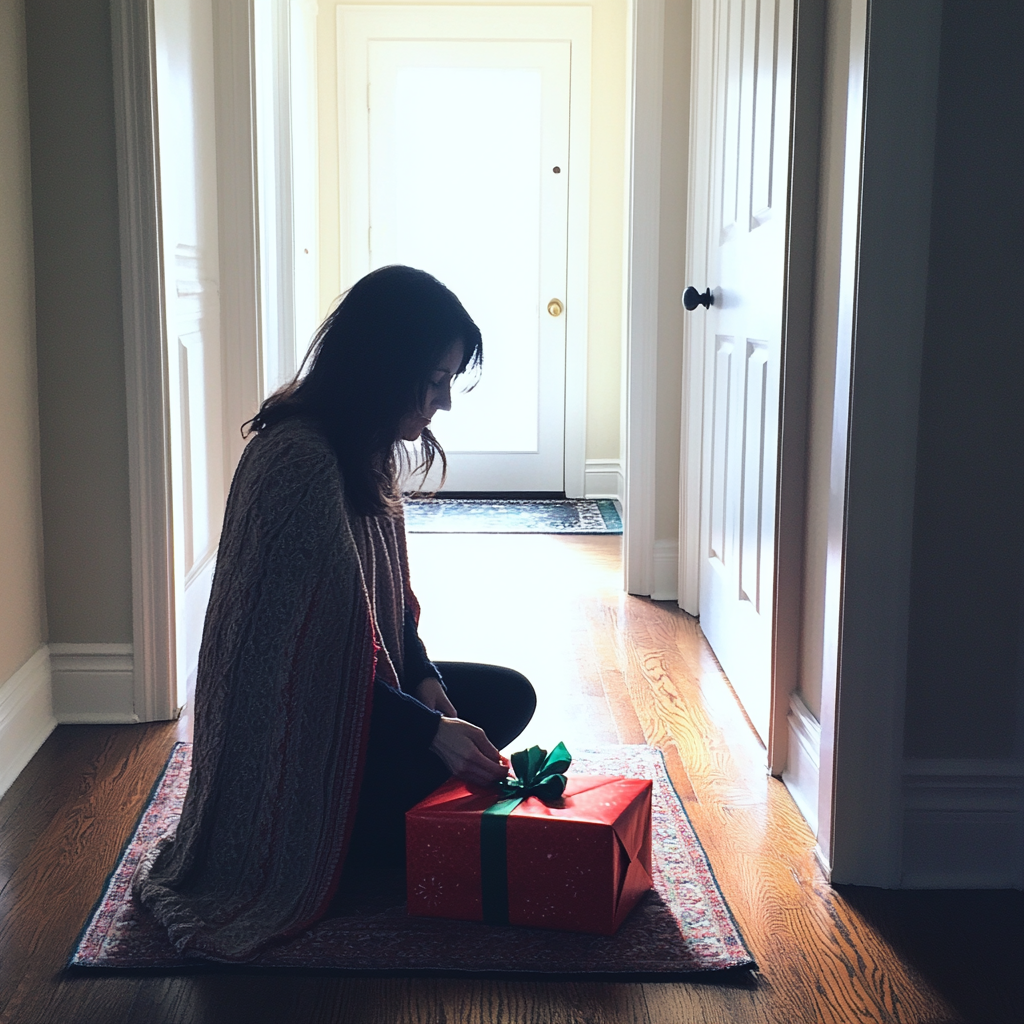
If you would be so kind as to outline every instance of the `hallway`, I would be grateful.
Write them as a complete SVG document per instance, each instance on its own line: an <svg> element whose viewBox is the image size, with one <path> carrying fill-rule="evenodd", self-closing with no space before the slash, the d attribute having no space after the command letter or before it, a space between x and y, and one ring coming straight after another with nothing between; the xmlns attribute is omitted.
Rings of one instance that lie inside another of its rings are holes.
<svg viewBox="0 0 1024 1024"><path fill-rule="evenodd" d="M591 1024L618 1022L884 1022L1011 1021L1019 1011L1004 990L1021 953L1004 940L1021 908L1020 893L922 893L848 890L840 894L826 885L812 855L813 840L782 784L764 774L763 753L693 619L673 607L622 593L619 537L411 535L409 541L413 581L424 610L420 629L431 657L508 663L530 675L540 694L539 712L520 743L652 742L664 749L672 777L760 970L757 975L710 976L683 983L205 974L170 977L61 977L61 967L176 738L187 738L189 721L143 726L58 727L0 804L0 1020L15 1022L260 1022L306 1021Z"/></svg>

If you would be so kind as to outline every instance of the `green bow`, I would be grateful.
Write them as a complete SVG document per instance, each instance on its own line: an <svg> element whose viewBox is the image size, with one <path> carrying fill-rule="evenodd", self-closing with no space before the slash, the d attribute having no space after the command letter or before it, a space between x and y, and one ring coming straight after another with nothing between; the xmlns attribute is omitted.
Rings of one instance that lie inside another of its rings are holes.
<svg viewBox="0 0 1024 1024"><path fill-rule="evenodd" d="M515 777L502 780L497 784L505 797L519 797L536 796L542 799L551 800L559 798L564 791L567 782L565 774L573 759L561 741L550 754L538 745L511 755L511 762Z"/></svg>
<svg viewBox="0 0 1024 1024"><path fill-rule="evenodd" d="M508 924L507 858L506 835L508 815L527 797L534 796L550 801L560 798L567 784L565 773L573 759L561 741L551 753L537 746L512 754L511 763L516 777L503 779L497 784L503 798L483 812L481 820L481 878L484 921L495 924Z"/></svg>

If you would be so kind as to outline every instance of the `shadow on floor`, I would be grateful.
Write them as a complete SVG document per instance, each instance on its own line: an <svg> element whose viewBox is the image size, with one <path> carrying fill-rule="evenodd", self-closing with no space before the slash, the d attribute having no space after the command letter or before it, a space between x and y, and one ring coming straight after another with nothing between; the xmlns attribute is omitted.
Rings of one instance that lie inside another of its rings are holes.
<svg viewBox="0 0 1024 1024"><path fill-rule="evenodd" d="M1024 962L1024 893L1013 890L888 890L840 884L834 888L888 940L906 963L915 969L957 1009L970 1024L1018 1024L1024 1020L1024 987L1021 983L1021 966Z"/></svg>

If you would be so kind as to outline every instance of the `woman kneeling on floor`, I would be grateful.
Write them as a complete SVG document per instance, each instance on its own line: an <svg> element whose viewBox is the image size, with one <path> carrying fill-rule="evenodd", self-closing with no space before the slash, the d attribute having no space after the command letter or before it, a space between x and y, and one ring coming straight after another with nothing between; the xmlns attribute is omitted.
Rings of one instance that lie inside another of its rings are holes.
<svg viewBox="0 0 1024 1024"><path fill-rule="evenodd" d="M154 849L135 872L133 891L164 926L180 953L225 961L251 960L269 942L296 934L324 914L342 881L342 868L370 863L402 865L405 811L451 776L484 786L508 774L499 749L517 737L532 716L536 699L530 682L512 670L473 664L430 662L417 633L419 607L410 586L399 479L408 457L403 442L420 441L418 472L425 474L443 451L428 428L435 411L449 409L452 380L482 363L481 333L454 294L427 273L396 265L375 271L355 285L318 331L303 373L264 402L247 429L253 436L240 461L230 491L199 659L195 692L193 768L177 833Z"/></svg>

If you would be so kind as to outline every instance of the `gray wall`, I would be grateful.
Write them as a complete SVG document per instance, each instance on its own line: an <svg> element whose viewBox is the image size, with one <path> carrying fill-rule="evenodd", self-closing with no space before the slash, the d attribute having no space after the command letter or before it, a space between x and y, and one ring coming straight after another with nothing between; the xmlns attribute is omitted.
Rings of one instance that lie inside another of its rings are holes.
<svg viewBox="0 0 1024 1024"><path fill-rule="evenodd" d="M1024 6L1017 0L946 0L943 14L927 304L918 439L904 752L910 757L1011 757L1019 740L1024 582L1024 70Z"/></svg>
<svg viewBox="0 0 1024 1024"><path fill-rule="evenodd" d="M121 304L111 40L108 0L26 0L26 13L41 461L46 596L50 642L130 642L132 637L129 498Z"/></svg>

